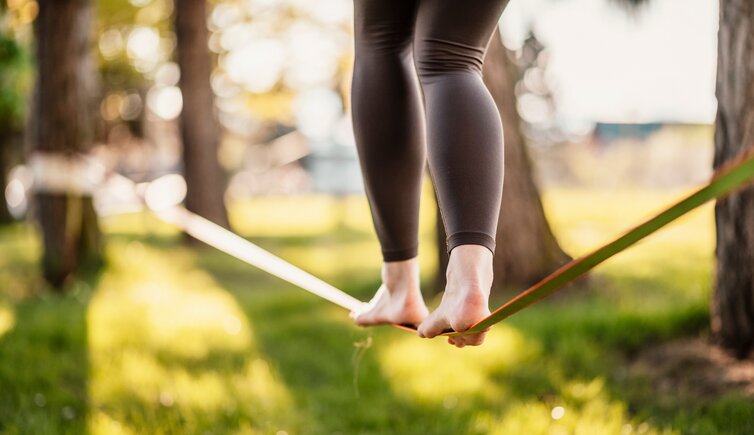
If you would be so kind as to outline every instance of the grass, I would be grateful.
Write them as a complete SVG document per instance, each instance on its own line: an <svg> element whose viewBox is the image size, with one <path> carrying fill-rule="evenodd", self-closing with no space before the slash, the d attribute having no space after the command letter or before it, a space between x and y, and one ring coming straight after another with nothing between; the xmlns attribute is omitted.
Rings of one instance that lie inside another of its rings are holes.
<svg viewBox="0 0 754 435"><path fill-rule="evenodd" d="M184 247L176 231L146 215L128 215L103 221L108 236L107 265L101 274L72 281L65 296L53 295L37 277L38 240L32 228L22 224L0 229L0 434L53 433L136 434L145 433L374 434L514 434L745 433L754 420L754 402L734 392L713 398L661 392L631 369L631 358L644 347L676 337L706 335L713 249L712 208L706 207L605 264L594 274L586 291L566 291L566 296L538 304L495 327L484 347L456 349L439 340L423 340L393 328L355 329L343 310L211 249ZM379 253L364 198L261 198L232 208L234 228L259 244L365 300L379 283ZM546 207L560 240L571 254L580 254L613 236L676 196L678 192L614 191L604 193L558 190L545 195ZM434 268L431 203L422 206L422 277L429 285Z"/></svg>

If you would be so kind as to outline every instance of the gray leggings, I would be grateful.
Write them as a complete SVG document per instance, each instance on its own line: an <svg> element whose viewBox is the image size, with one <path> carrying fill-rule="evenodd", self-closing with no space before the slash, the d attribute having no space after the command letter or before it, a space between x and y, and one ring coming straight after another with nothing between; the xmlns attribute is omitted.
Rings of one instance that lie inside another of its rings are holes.
<svg viewBox="0 0 754 435"><path fill-rule="evenodd" d="M356 144L373 221L381 246L384 261L399 261L417 256L419 202L424 169L427 158L447 236L447 252L462 244L484 245L494 253L496 232L503 187L503 141L502 124L495 104L482 80L483 60L495 28L508 0L355 0L355 60L352 85L352 115Z"/></svg>

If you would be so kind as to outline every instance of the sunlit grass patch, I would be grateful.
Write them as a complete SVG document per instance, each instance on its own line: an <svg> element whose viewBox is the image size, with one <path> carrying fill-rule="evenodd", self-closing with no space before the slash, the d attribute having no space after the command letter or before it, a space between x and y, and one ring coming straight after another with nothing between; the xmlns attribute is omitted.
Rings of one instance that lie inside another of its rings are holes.
<svg viewBox="0 0 754 435"><path fill-rule="evenodd" d="M674 433L669 430L659 429L647 423L633 423L623 402L611 400L603 394L580 404L572 404L567 401L554 401L550 403L532 400L514 403L498 419L486 413L476 419L475 425L480 432L498 435L509 434L553 435L558 434L576 434L580 435L603 434L645 434Z"/></svg>
<svg viewBox="0 0 754 435"><path fill-rule="evenodd" d="M543 199L549 220L555 229L560 244L573 255L581 255L614 239L677 201L688 193L688 189L680 190L660 190L656 191L640 190L602 191L562 188L554 188L544 192ZM684 216L640 242L637 246L620 254L615 259L634 256L643 256L645 252L670 246L701 248L712 246L714 239L713 208L711 202Z"/></svg>
<svg viewBox="0 0 754 435"><path fill-rule="evenodd" d="M472 395L490 398L504 395L503 387L490 382L492 372L500 372L511 366L535 357L540 353L535 342L528 342L513 328L501 324L489 333L484 347L469 347L461 350L447 344L445 338L441 337L431 340L422 340L412 334L397 332L406 336L397 336L391 340L389 346L380 346L379 351L379 359L384 373L395 391L432 403L442 403L450 398Z"/></svg>
<svg viewBox="0 0 754 435"><path fill-rule="evenodd" d="M41 270L37 261L41 252L41 247L34 228L29 225L17 224L0 227L0 297L22 298L35 293L45 286L40 276Z"/></svg>
<svg viewBox="0 0 754 435"><path fill-rule="evenodd" d="M191 251L173 246L169 255L135 241L127 243L113 241L110 246L109 267L88 309L90 374L89 393L94 411L89 426L113 426L142 432L156 418L170 429L190 428L190 432L222 427L232 427L249 418L260 418L267 423L277 421L274 417L289 418L290 399L286 388L256 349L253 330L234 298L220 287L207 273L195 267Z"/></svg>
<svg viewBox="0 0 754 435"><path fill-rule="evenodd" d="M0 337L1 337L15 326L15 314L11 306L7 304L0 301Z"/></svg>
<svg viewBox="0 0 754 435"><path fill-rule="evenodd" d="M180 230L174 226L159 219L148 210L142 212L132 213L103 217L100 221L103 232L110 234L135 235L141 235L148 234L156 236L168 236L180 234Z"/></svg>
<svg viewBox="0 0 754 435"><path fill-rule="evenodd" d="M650 311L674 306L685 309L692 305L707 305L712 282L712 266L714 259L714 227L713 204L706 204L642 240L638 244L608 260L591 273L597 296L624 310ZM549 219L554 227L560 243L574 256L582 255L603 244L612 240L688 193L688 189L667 191L625 190L585 191L576 189L559 188L549 190L544 197Z"/></svg>
<svg viewBox="0 0 754 435"><path fill-rule="evenodd" d="M364 195L349 195L337 197L324 194L311 194L307 195L258 197L238 202L230 209L230 220L234 229L244 236L260 235L277 237L294 235L305 236L320 236L336 230L350 229L362 233L361 236L372 242L376 241L369 205ZM424 180L420 217L420 227L428 229L434 224L435 218L434 192L428 178Z"/></svg>

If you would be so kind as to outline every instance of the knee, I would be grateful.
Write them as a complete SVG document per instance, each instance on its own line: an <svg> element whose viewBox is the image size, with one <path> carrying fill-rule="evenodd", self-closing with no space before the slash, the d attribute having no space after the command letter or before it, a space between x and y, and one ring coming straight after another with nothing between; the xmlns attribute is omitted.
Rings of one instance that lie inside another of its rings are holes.
<svg viewBox="0 0 754 435"><path fill-rule="evenodd" d="M412 36L410 31L399 26L394 27L387 24L375 24L365 25L355 34L360 35L355 42L357 56L388 56L401 57L407 53L410 49Z"/></svg>
<svg viewBox="0 0 754 435"><path fill-rule="evenodd" d="M417 73L421 79L425 79L462 72L481 74L482 70L485 51L484 47L478 47L461 42L436 38L424 37L415 41L414 48L414 56Z"/></svg>

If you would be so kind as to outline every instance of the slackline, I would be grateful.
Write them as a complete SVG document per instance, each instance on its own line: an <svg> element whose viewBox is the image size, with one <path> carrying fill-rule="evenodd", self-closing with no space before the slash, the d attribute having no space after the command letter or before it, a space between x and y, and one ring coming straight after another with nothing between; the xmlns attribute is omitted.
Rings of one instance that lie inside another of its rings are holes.
<svg viewBox="0 0 754 435"><path fill-rule="evenodd" d="M606 260L630 247L649 235L709 201L729 194L754 178L754 147L718 168L710 181L691 194L605 245L584 256L571 261L503 305L467 330L460 332L449 331L441 335L456 336L480 332L505 319L557 291ZM147 206L162 220L174 224L193 237L221 251L353 312L362 310L369 305L359 300L280 258L232 232L178 205L161 205L145 201ZM395 324L391 325L405 330L416 331L412 326ZM129 181L126 177L118 176Z"/></svg>
<svg viewBox="0 0 754 435"><path fill-rule="evenodd" d="M159 219L177 226L185 232L200 241L248 264L258 268L339 306L352 311L362 310L367 304L340 290L309 273L293 265L223 227L176 204L150 200L149 190L153 186L159 186L160 179L153 182L144 190L140 190L134 181L118 173L109 174L123 183L128 183L136 194L141 197L145 204Z"/></svg>
<svg viewBox="0 0 754 435"><path fill-rule="evenodd" d="M455 336L474 333L482 331L559 290L601 263L635 244L642 239L691 211L711 200L721 198L739 188L754 178L754 147L751 147L734 159L718 168L709 182L683 199L679 201L605 245L588 254L569 262L500 307L466 331L460 332L451 332L443 335Z"/></svg>

